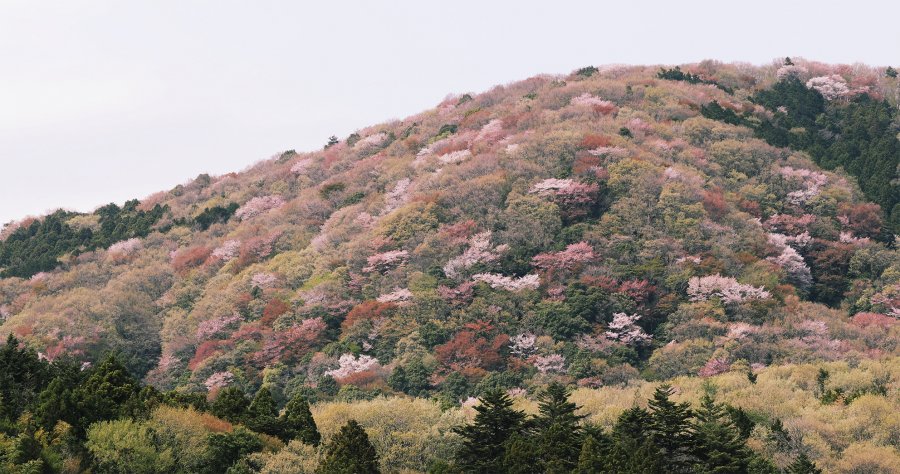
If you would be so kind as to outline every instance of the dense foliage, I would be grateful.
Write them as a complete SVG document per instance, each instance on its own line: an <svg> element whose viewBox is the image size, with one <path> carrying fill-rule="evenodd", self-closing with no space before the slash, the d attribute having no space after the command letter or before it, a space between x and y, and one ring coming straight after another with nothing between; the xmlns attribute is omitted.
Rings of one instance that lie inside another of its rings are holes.
<svg viewBox="0 0 900 474"><path fill-rule="evenodd" d="M543 76L445 100L433 110L364 129L313 152L282 152L239 173L205 176L139 201L86 214L60 212L12 224L0 232L0 254L8 277L0 278L0 333L18 338L1 356L12 369L2 373L3 461L15 466L41 462L52 470L139 471L139 465L180 472L315 472L323 463L336 469L495 470L593 471L600 465L629 469L759 470L813 464L826 471L891 472L896 464L896 413L900 254L893 241L897 79L881 69L826 65L797 59L760 68L707 61L660 72L654 67L585 67L569 75ZM496 408L494 432L478 431L474 416ZM662 381L672 385L671 408L652 394ZM348 460L350 451L376 455ZM716 379L716 395L701 386Z"/></svg>

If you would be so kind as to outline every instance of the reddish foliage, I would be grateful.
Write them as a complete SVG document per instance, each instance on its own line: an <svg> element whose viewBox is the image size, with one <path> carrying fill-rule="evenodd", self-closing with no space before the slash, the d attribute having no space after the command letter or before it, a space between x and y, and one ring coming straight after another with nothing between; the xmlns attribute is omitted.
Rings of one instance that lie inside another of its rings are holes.
<svg viewBox="0 0 900 474"><path fill-rule="evenodd" d="M278 317L290 311L290 306L280 299L274 297L266 306L263 311L263 315L260 321L262 324L267 326L272 324Z"/></svg>
<svg viewBox="0 0 900 474"><path fill-rule="evenodd" d="M590 150L602 147L606 147L610 145L611 141L610 137L604 135L594 134L588 134L583 138L579 144L581 148Z"/></svg>
<svg viewBox="0 0 900 474"><path fill-rule="evenodd" d="M208 259L212 252L211 248L204 246L198 246L180 250L172 257L172 264L175 271L180 274L185 274L191 269L200 266Z"/></svg>
<svg viewBox="0 0 900 474"><path fill-rule="evenodd" d="M341 328L344 330L351 328L357 323L361 321L382 318L391 316L396 308L396 304L390 302L386 303L379 302L375 300L370 300L359 304L352 309L341 324Z"/></svg>
<svg viewBox="0 0 900 474"><path fill-rule="evenodd" d="M371 389L383 384L383 377L377 370L367 370L354 373L340 379L340 385L353 385L363 389Z"/></svg>
<svg viewBox="0 0 900 474"><path fill-rule="evenodd" d="M191 370L196 369L198 365L216 353L219 349L223 341L213 340L204 342L197 347L194 357L189 362L187 367Z"/></svg>
<svg viewBox="0 0 900 474"><path fill-rule="evenodd" d="M727 215L727 204L723 193L721 189L715 189L703 191L703 207L713 220L720 220Z"/></svg>
<svg viewBox="0 0 900 474"><path fill-rule="evenodd" d="M490 338L478 335L476 331L469 329L458 332L448 343L435 347L435 353L438 360L448 369L461 372L466 376L466 370L476 369L470 376L485 370L498 369L504 360L501 350L507 347L509 339L507 335L501 334Z"/></svg>
<svg viewBox="0 0 900 474"><path fill-rule="evenodd" d="M882 224L881 209L879 205L872 203L863 203L854 205L846 205L842 206L839 212L839 219L847 221L846 226L858 237L875 237L880 233Z"/></svg>
<svg viewBox="0 0 900 474"><path fill-rule="evenodd" d="M617 292L620 286L619 282L612 278L607 276L586 276L581 277L581 282L588 286L598 287L610 292Z"/></svg>
<svg viewBox="0 0 900 474"><path fill-rule="evenodd" d="M576 157L575 163L573 165L573 172L576 174L582 174L597 169L601 163L600 157L584 152L579 152Z"/></svg>
<svg viewBox="0 0 900 474"><path fill-rule="evenodd" d="M895 318L883 314L875 313L859 313L852 317L852 324L861 327L869 327L873 326L886 330L898 322Z"/></svg>
<svg viewBox="0 0 900 474"><path fill-rule="evenodd" d="M761 217L761 208L758 202L745 199L741 199L738 203L738 207L743 211L748 213L755 217Z"/></svg>
<svg viewBox="0 0 900 474"><path fill-rule="evenodd" d="M440 231L443 237L451 243L465 243L469 238L476 231L477 225L474 220L469 219L469 220L460 221L456 223L442 227Z"/></svg>
<svg viewBox="0 0 900 474"><path fill-rule="evenodd" d="M650 284L648 280L630 280L622 283L619 289L619 292L626 294L636 302L642 304L649 302L650 298L656 290L656 287Z"/></svg>

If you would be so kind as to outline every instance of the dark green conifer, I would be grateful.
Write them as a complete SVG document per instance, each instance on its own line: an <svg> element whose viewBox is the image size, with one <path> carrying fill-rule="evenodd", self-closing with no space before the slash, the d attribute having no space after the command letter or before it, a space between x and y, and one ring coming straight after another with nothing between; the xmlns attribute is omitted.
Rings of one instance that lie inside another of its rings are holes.
<svg viewBox="0 0 900 474"><path fill-rule="evenodd" d="M296 439L313 446L318 446L321 440L321 437L311 413L308 401L300 395L295 395L287 404L280 418L287 439Z"/></svg>
<svg viewBox="0 0 900 474"><path fill-rule="evenodd" d="M325 457L317 470L320 474L379 474L378 456L365 431L355 420L349 420L331 440L325 448Z"/></svg>

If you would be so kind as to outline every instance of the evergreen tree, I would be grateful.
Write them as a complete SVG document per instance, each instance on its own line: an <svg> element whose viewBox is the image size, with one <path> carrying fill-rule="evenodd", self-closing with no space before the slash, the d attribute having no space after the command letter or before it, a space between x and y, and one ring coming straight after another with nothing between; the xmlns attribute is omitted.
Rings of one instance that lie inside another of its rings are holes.
<svg viewBox="0 0 900 474"><path fill-rule="evenodd" d="M0 419L5 418L11 421L15 420L37 397L40 391L48 381L50 374L48 364L40 361L35 351L20 346L18 339L11 334L7 338L6 342L0 349L0 401Z"/></svg>
<svg viewBox="0 0 900 474"><path fill-rule="evenodd" d="M241 458L248 454L262 450L263 444L258 435L238 425L231 433L215 433L208 436L208 445L203 464L205 473L214 474L224 473Z"/></svg>
<svg viewBox="0 0 900 474"><path fill-rule="evenodd" d="M529 474L534 472L541 464L537 454L537 447L534 439L525 435L514 434L506 444L503 462L503 471L507 474Z"/></svg>
<svg viewBox="0 0 900 474"><path fill-rule="evenodd" d="M322 474L368 474L379 473L378 456L365 431L356 421L351 419L331 440L325 448L325 458L316 471Z"/></svg>
<svg viewBox="0 0 900 474"><path fill-rule="evenodd" d="M589 474L610 471L610 452L612 448L612 441L606 437L598 430L595 432L586 433L579 455L578 463L574 472L576 474Z"/></svg>
<svg viewBox="0 0 900 474"><path fill-rule="evenodd" d="M821 474L822 472L809 458L806 454L801 452L792 464L787 467L786 472L789 474Z"/></svg>
<svg viewBox="0 0 900 474"><path fill-rule="evenodd" d="M515 434L521 434L525 418L523 413L512 408L512 401L503 391L494 389L487 392L480 398L480 404L474 408L477 413L473 423L453 430L463 438L462 446L456 457L458 465L466 472L489 473L502 473L506 442Z"/></svg>
<svg viewBox="0 0 900 474"><path fill-rule="evenodd" d="M744 440L728 415L724 406L714 402L712 389L707 387L696 415L697 420L694 426L696 437L696 445L694 451L697 461L695 468L696 472L723 474L747 472L748 465L752 455L744 444Z"/></svg>
<svg viewBox="0 0 900 474"><path fill-rule="evenodd" d="M655 390L653 397L648 403L651 414L650 430L652 443L660 450L660 456L664 463L665 470L672 472L688 472L690 467L694 460L692 453L695 440L691 428L691 422L692 412L687 403L676 403L669 399L674 392L671 386L664 384Z"/></svg>
<svg viewBox="0 0 900 474"><path fill-rule="evenodd" d="M652 473L662 471L663 462L661 458L659 448L654 445L652 436L653 415L645 409L638 407L632 407L622 413L613 429L611 446L607 458L607 468L609 472L636 473Z"/></svg>
<svg viewBox="0 0 900 474"><path fill-rule="evenodd" d="M568 401L568 394L566 388L561 384L554 382L549 385L539 399L539 415L534 419L535 435L535 442L543 471L548 473L563 472L570 472L576 467L583 442L582 432L579 422L585 417L575 414L579 407L575 404Z"/></svg>
<svg viewBox="0 0 900 474"><path fill-rule="evenodd" d="M226 387L220 391L217 397L211 405L212 413L217 416L233 423L237 423L241 422L246 418L248 409L250 402L242 391L236 387Z"/></svg>
<svg viewBox="0 0 900 474"><path fill-rule="evenodd" d="M247 425L255 431L271 435L277 435L281 434L278 412L276 403L268 387L262 387L257 392L247 411Z"/></svg>
<svg viewBox="0 0 900 474"><path fill-rule="evenodd" d="M287 439L296 439L313 446L318 446L321 440L321 437L311 413L308 401L300 395L295 395L287 404L280 418Z"/></svg>
<svg viewBox="0 0 900 474"><path fill-rule="evenodd" d="M72 395L80 418L75 428L84 430L93 422L116 419L129 412L128 408L140 397L141 388L139 382L128 372L115 355L109 353L102 362L90 371L90 375L74 390Z"/></svg>

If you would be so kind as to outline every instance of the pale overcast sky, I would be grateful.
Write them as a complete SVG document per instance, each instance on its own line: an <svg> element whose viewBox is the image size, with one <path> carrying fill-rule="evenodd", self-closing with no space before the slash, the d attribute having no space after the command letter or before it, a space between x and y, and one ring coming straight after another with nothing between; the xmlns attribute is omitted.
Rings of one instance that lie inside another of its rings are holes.
<svg viewBox="0 0 900 474"><path fill-rule="evenodd" d="M441 1L150 1L0 0L0 223L59 207L84 210L169 188L204 172L218 174L238 170L284 149L318 149L332 133L342 137L359 128L393 118L401 118L435 105L450 92L478 91L540 73L564 73L589 64L672 64L711 59L764 63L788 55L830 62L863 62L873 65L900 64L900 3L893 0L821 1L760 0L735 2L719 1Z"/></svg>

